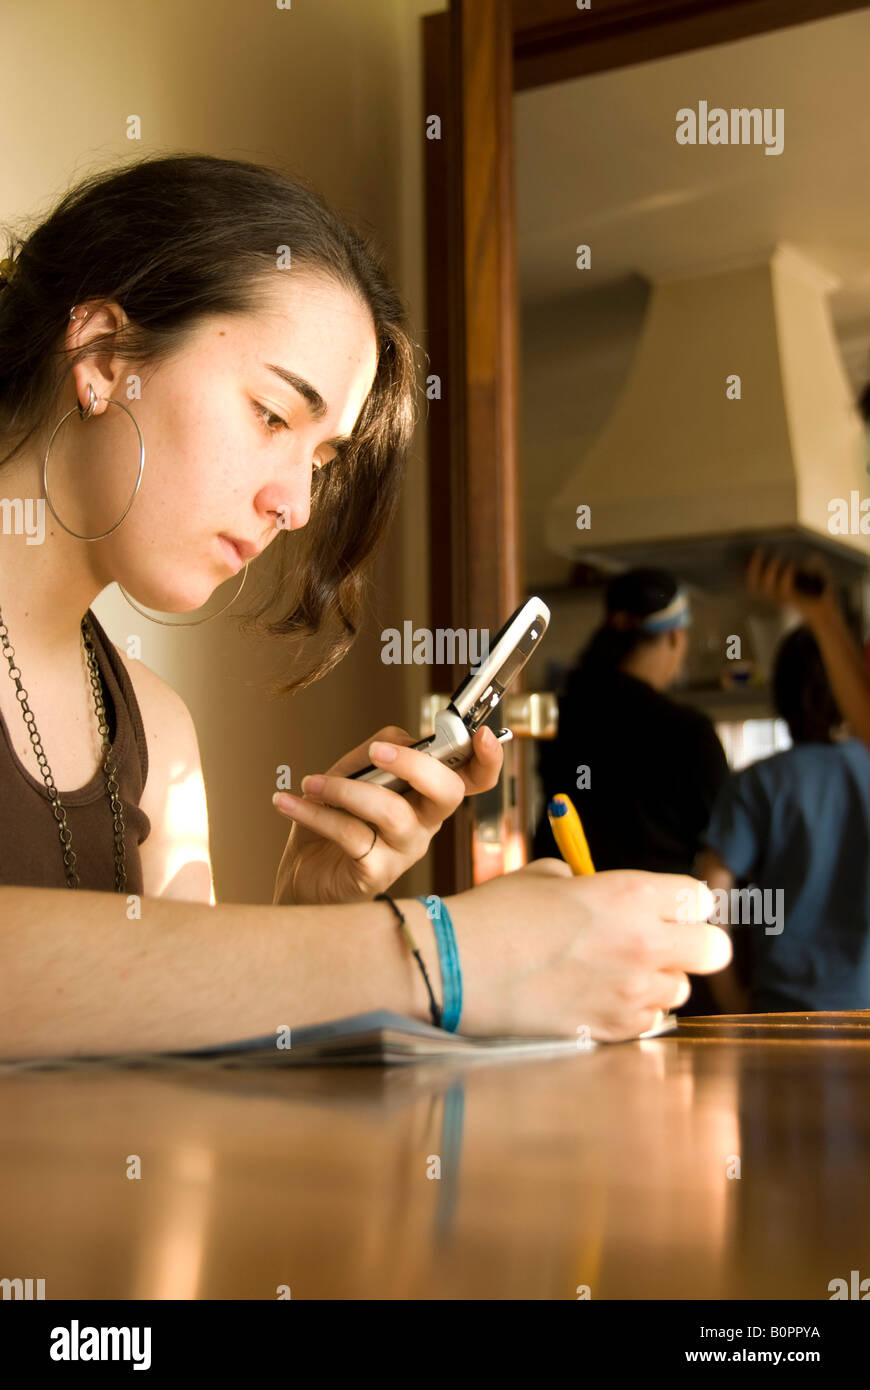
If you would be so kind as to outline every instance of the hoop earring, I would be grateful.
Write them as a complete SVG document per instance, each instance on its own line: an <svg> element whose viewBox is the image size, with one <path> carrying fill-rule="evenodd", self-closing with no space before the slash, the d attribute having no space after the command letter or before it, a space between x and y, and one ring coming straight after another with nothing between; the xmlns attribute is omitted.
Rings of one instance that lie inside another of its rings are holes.
<svg viewBox="0 0 870 1390"><path fill-rule="evenodd" d="M89 398L87 407L82 407L79 402L61 418L50 437L43 461L43 487L46 501L52 514L65 531L76 538L89 542L102 539L111 534L120 526L130 511L140 486L144 470L145 460L145 449L143 437L138 423L129 408L121 402L108 398L100 398L124 410L133 421L139 440L139 471L132 495L121 517L112 527L96 536L88 536L72 531L60 518L49 496L47 474L49 454L57 432L68 417L77 411L81 420L90 419L93 415L98 398L92 385L88 384Z"/></svg>
<svg viewBox="0 0 870 1390"><path fill-rule="evenodd" d="M226 611L238 598L244 586L248 571L248 566L250 562L246 562L243 572L241 584L231 600L214 614L194 620L174 622L155 617L149 612L137 604L123 588L119 583L118 587L121 593L128 603L140 614L147 619L165 626L174 627L197 625L211 620Z"/></svg>
<svg viewBox="0 0 870 1390"><path fill-rule="evenodd" d="M53 515L62 528L77 539L92 541L102 539L111 534L121 525L131 509L139 490L144 470L145 458L144 440L138 423L129 408L121 402L108 398L98 398L93 387L88 384L89 398L86 408L78 403L60 419L50 438L43 462L43 486L47 503ZM72 531L57 514L48 492L47 467L51 447L58 431L67 418L77 411L82 420L92 419L98 399L106 399L109 404L117 405L129 415L136 429L139 441L139 468L136 483L127 506L118 521L106 531L96 536L87 536ZM190 621L170 622L154 616L136 603L119 583L118 587L125 599L142 617L165 626L176 627L195 625L209 621L226 611L238 598L244 586L248 570L248 561L244 568L241 584L230 602L210 616Z"/></svg>

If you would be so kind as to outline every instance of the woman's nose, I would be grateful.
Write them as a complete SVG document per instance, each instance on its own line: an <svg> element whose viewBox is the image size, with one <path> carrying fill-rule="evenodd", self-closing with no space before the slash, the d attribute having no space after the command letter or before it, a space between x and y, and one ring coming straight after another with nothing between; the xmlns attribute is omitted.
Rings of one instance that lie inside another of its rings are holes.
<svg viewBox="0 0 870 1390"><path fill-rule="evenodd" d="M276 529L294 530L300 529L306 525L310 516L310 491L308 497L292 502L283 502L276 509Z"/></svg>
<svg viewBox="0 0 870 1390"><path fill-rule="evenodd" d="M295 530L304 527L310 518L311 498L311 484L314 469L309 463L308 470L301 467L293 472L290 480L270 486L269 508L276 513L276 525L277 529Z"/></svg>

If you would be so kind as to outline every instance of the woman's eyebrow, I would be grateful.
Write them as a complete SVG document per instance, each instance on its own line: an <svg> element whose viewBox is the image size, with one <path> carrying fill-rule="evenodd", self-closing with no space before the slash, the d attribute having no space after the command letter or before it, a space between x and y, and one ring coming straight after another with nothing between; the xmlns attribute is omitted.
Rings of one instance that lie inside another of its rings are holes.
<svg viewBox="0 0 870 1390"><path fill-rule="evenodd" d="M313 385L293 372L270 363L263 363L267 368L296 390L301 395L308 405L311 418L315 420L321 420L328 411L328 406L321 395ZM351 442L351 436L336 436L327 442L332 445L343 445Z"/></svg>

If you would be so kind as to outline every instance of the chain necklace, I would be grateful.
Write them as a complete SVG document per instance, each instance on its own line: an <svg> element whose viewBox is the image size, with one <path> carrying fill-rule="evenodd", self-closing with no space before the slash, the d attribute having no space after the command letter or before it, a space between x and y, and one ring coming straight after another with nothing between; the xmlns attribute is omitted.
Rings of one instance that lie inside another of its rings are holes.
<svg viewBox="0 0 870 1390"><path fill-rule="evenodd" d="M81 629L93 691L104 760L103 765L108 797L114 821L115 892L124 893L126 889L126 857L123 812L115 770L111 762L111 747L99 671L87 614L81 621ZM52 809L56 820L66 873L66 885L73 890L79 888L79 878L76 867L76 856L71 846L71 832L67 823L66 810L62 805L41 742L21 679L21 673L14 661L14 649L8 641L8 631L0 611L0 641L9 664L9 673L16 686L18 698L45 785L51 799Z"/></svg>

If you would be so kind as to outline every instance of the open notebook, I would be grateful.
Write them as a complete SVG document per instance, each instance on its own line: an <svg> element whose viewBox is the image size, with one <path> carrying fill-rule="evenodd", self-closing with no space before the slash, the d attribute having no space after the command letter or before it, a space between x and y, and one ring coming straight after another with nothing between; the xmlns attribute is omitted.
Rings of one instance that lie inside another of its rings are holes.
<svg viewBox="0 0 870 1390"><path fill-rule="evenodd" d="M229 1064L287 1064L364 1063L389 1064L410 1062L421 1059L571 1054L597 1046L592 1042L580 1047L577 1039L544 1037L464 1037L386 1010L381 1010L291 1031L289 1050L277 1048L275 1037L249 1039L215 1048L200 1049L188 1056L219 1056ZM676 1028L676 1017L667 1015L660 1025L642 1036L656 1036Z"/></svg>
<svg viewBox="0 0 870 1390"><path fill-rule="evenodd" d="M185 1052L140 1052L78 1058L47 1057L0 1063L0 1068L77 1066L88 1062L113 1063L131 1066L155 1065L192 1066L207 1064L231 1067L374 1064L386 1065L452 1058L477 1059L562 1055L592 1050L601 1044L592 1042L581 1045L578 1039L543 1037L463 1037L384 1009L289 1031L290 1046L278 1046L278 1034L225 1042ZM677 1019L666 1014L659 1026L641 1035L644 1039L675 1031Z"/></svg>

